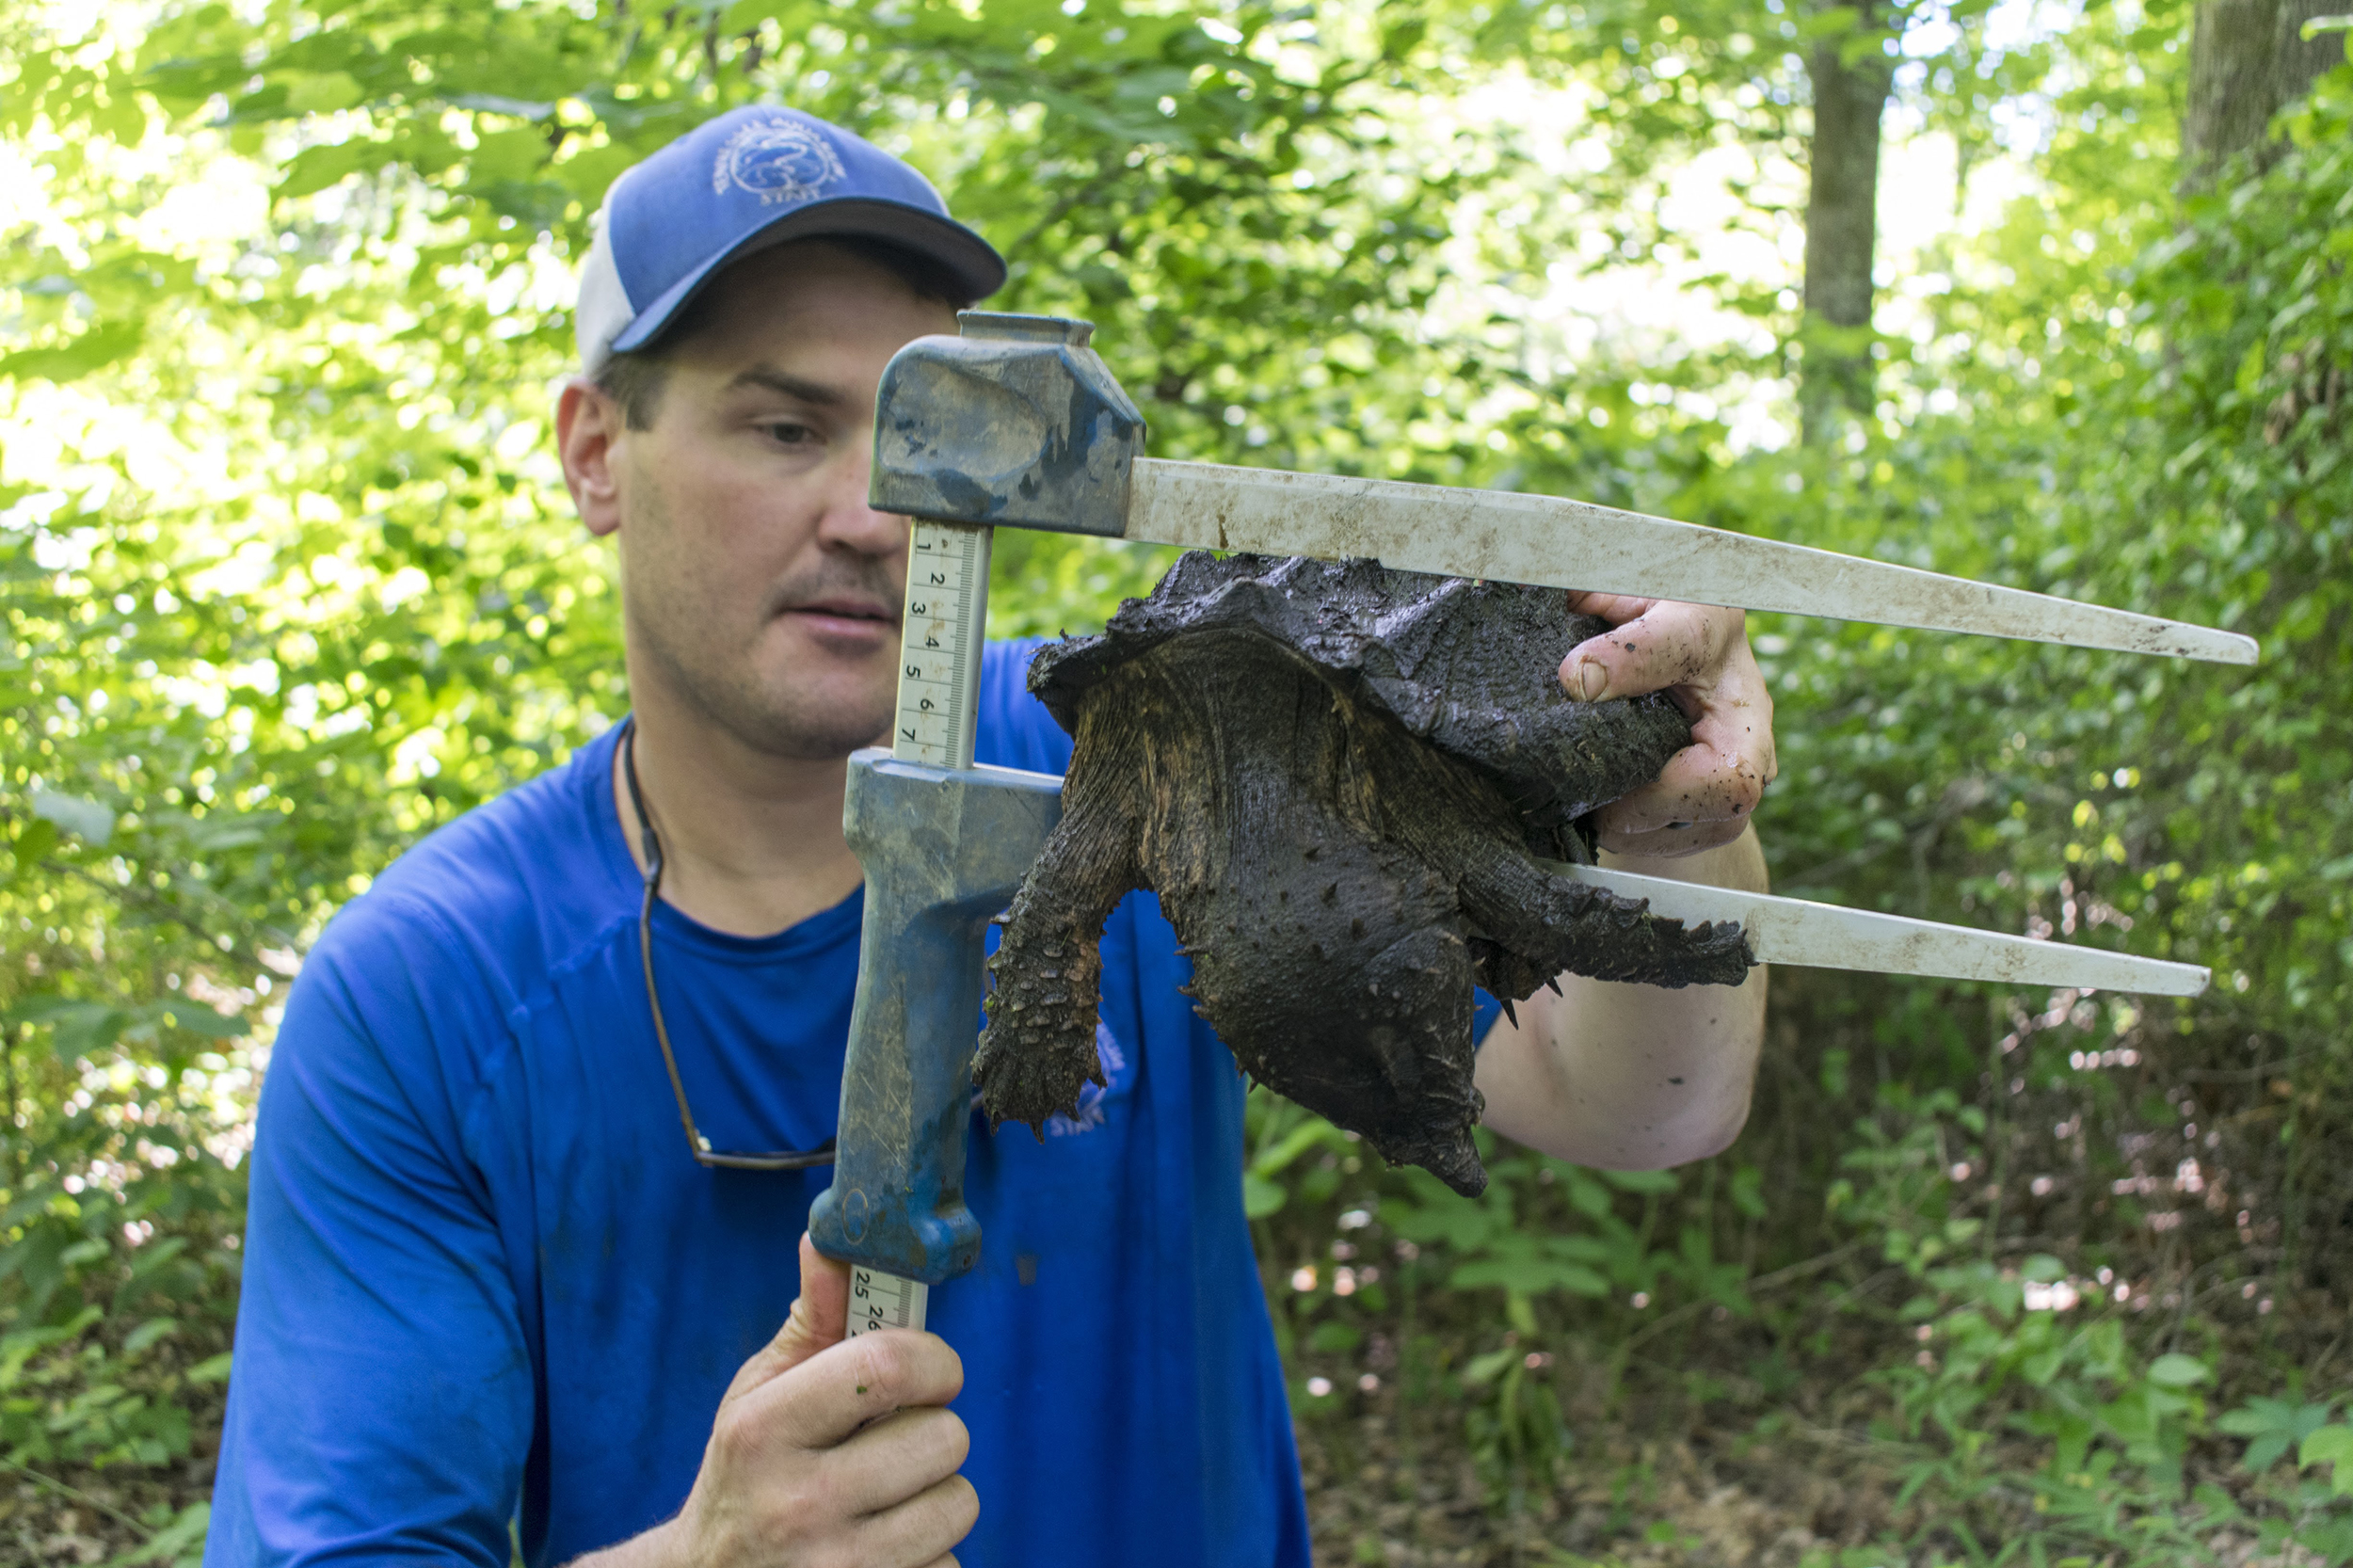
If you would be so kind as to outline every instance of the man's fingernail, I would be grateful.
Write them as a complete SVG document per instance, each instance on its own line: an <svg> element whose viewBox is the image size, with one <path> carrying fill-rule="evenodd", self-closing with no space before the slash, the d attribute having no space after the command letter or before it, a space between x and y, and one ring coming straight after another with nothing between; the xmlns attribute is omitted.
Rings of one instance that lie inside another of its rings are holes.
<svg viewBox="0 0 2353 1568"><path fill-rule="evenodd" d="M1580 660L1576 672L1576 689L1579 700L1590 702L1599 700L1607 695L1609 679L1608 668L1597 661Z"/></svg>

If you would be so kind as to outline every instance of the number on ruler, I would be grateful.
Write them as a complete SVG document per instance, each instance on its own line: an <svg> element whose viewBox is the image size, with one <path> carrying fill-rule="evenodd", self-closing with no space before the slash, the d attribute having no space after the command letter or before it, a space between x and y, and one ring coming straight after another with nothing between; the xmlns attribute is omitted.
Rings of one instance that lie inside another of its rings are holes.
<svg viewBox="0 0 2353 1568"><path fill-rule="evenodd" d="M852 1308L847 1331L853 1336L884 1328L923 1328L926 1315L929 1288L919 1281L905 1279L860 1265L852 1269Z"/></svg>
<svg viewBox="0 0 2353 1568"><path fill-rule="evenodd" d="M920 521L914 527L910 549L918 563L910 574L909 590L904 603L902 678L898 695L893 750L904 759L946 766L969 765L971 712L984 617L989 534L984 528Z"/></svg>

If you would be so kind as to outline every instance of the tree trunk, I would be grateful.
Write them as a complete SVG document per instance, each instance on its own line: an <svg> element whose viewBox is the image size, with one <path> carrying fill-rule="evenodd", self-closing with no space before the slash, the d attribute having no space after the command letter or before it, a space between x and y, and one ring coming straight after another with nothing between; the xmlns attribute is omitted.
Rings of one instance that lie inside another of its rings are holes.
<svg viewBox="0 0 2353 1568"><path fill-rule="evenodd" d="M1855 36L1847 31L1817 42L1809 59L1814 112L1804 258L1804 351L1801 392L1803 440L1812 445L1830 439L1839 408L1868 416L1874 402L1872 369L1865 333L1871 325L1881 115L1892 86L1893 62L1875 47L1850 64L1842 58L1842 46ZM1873 29L1879 22L1867 2L1855 10L1860 30Z"/></svg>
<svg viewBox="0 0 2353 1568"><path fill-rule="evenodd" d="M2307 42L2299 37L2302 23L2313 17L2345 9L2344 0L2200 0L2195 16L2188 96L2183 121L2185 184L2193 190L2208 183L2220 164L2235 153L2264 147L2268 122L2281 107L2308 91L2314 78L2345 58L2343 38L2326 33Z"/></svg>

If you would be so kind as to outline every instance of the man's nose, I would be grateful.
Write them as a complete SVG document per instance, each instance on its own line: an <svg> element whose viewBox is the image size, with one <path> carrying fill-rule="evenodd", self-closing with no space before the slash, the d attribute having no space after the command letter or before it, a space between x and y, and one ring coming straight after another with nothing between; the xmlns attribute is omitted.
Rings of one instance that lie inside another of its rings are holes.
<svg viewBox="0 0 2353 1568"><path fill-rule="evenodd" d="M836 467L833 485L829 488L820 532L824 543L870 555L886 556L905 548L909 520L898 515L877 511L868 504L872 446L869 440L845 456Z"/></svg>

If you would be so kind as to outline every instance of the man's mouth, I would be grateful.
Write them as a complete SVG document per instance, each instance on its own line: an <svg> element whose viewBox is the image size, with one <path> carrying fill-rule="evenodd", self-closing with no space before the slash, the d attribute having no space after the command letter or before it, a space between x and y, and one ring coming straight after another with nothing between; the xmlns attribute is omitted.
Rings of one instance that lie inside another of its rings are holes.
<svg viewBox="0 0 2353 1568"><path fill-rule="evenodd" d="M785 606L779 614L803 617L806 624L847 633L871 635L896 626L899 617L895 607L887 602L856 596L834 596Z"/></svg>

